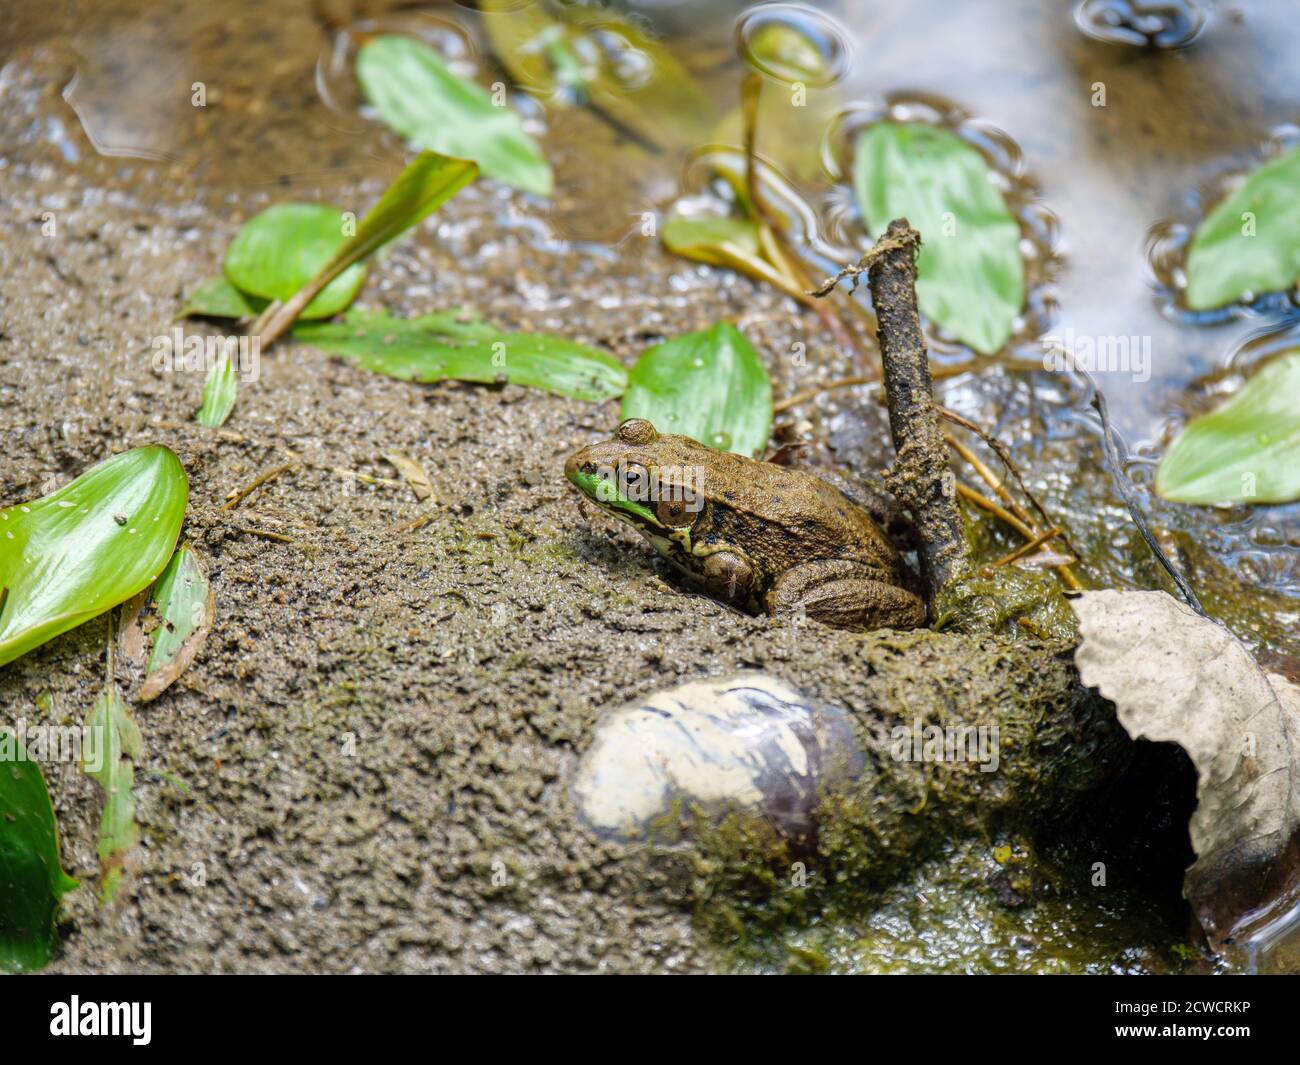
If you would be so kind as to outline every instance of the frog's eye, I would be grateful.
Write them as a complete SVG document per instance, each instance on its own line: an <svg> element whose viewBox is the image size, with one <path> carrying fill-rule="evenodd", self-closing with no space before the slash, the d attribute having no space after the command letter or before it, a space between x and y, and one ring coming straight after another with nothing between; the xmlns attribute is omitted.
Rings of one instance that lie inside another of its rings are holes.
<svg viewBox="0 0 1300 1065"><path fill-rule="evenodd" d="M619 440L625 443L636 445L645 445L651 443L656 439L658 434L651 422L645 419L634 418L623 421L616 432Z"/></svg>
<svg viewBox="0 0 1300 1065"><path fill-rule="evenodd" d="M650 475L644 466L634 463L628 463L621 466L619 470L620 489L627 498L638 501L642 501L649 498Z"/></svg>
<svg viewBox="0 0 1300 1065"><path fill-rule="evenodd" d="M662 498L657 502L656 515L662 525L672 528L680 528L691 524L694 518L694 513L689 509L685 500L678 498Z"/></svg>

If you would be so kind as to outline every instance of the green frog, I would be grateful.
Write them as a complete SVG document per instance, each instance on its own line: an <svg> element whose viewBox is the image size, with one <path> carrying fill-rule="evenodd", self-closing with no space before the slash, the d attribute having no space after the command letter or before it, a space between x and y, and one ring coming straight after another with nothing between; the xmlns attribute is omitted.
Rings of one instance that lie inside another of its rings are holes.
<svg viewBox="0 0 1300 1065"><path fill-rule="evenodd" d="M777 615L798 614L844 628L916 628L925 622L924 601L910 589L906 569L896 549L868 511L818 474L713 449L687 436L660 434L646 419L624 420L612 438L581 449L566 461L565 475L593 504L636 528L669 563L703 586L708 595L748 611Z"/></svg>

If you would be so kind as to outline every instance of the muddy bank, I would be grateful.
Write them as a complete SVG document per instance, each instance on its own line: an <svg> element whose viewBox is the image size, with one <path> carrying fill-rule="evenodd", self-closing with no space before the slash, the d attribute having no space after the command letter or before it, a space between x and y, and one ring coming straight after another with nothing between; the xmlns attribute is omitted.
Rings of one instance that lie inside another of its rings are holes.
<svg viewBox="0 0 1300 1065"><path fill-rule="evenodd" d="M279 199L314 199L364 210L397 168L401 147L376 124L344 120L319 104L309 73L325 38L304 9L243 10L232 28L187 3L149 13L146 40L190 40L226 103L201 114L175 107L157 140L158 160L99 155L60 95L79 60L57 41L115 40L116 8L18 29L2 75L0 213L2 504L43 492L116 450L159 441L177 451L192 479L186 534L204 554L217 594L217 624L198 662L165 697L138 713L149 756L138 776L143 845L119 903L101 912L88 887L70 897L59 971L670 971L795 964L815 912L793 913L788 934L748 913L769 949L736 955L734 932L700 922L695 891L670 862L637 863L575 824L566 778L603 710L678 679L763 666L823 698L862 708L873 656L892 653L876 638L744 617L704 598L688 598L632 537L580 507L561 473L564 456L610 430L618 412L513 388L419 387L366 374L298 343L277 344L222 433L192 423L202 379L154 371L149 350L246 218ZM608 348L628 364L646 344L732 317L766 357L779 395L811 383L787 353L807 342L814 374L832 380L850 369L812 317L745 279L675 261L634 229L643 203L602 198L622 166L608 128L578 115L554 149L559 174L590 171L552 212L482 182L389 252L373 271L360 303L406 315L471 304L500 326L549 331ZM1147 922L1142 896L1098 902L1064 884L1068 901L1010 907L989 863L997 838L964 842L960 878L936 859L894 891L925 890L952 903L922 915L891 894L879 933L901 945L889 964L979 966L1107 968L1129 940L1129 968L1156 967L1179 935L1178 916ZM1104 573L1156 582L1135 536L1111 537L1121 520L1083 434L1029 445L1044 408L1071 397L995 375L954 385L947 403L1008 431L1057 514L1092 527ZM93 622L0 671L0 709L11 718L70 724L82 721L102 681L103 622ZM830 456L867 471L888 462L885 414L838 395L804 411ZM47 767L70 873L93 882L98 791L73 765ZM562 244L550 224L594 202L634 233L620 245ZM830 920L845 968L882 964L854 931L862 910ZM380 456L396 449L429 471L435 494L421 505ZM226 494L288 460L297 463L227 513L218 509ZM1046 924L1068 949L1035 954L1014 944ZM1263 643L1295 627L1261 596ZM1101 907L1108 925L1105 949L1081 949ZM971 945L970 928L994 930L986 953ZM943 850L949 842L926 838L899 844ZM185 84L197 59L175 65Z"/></svg>

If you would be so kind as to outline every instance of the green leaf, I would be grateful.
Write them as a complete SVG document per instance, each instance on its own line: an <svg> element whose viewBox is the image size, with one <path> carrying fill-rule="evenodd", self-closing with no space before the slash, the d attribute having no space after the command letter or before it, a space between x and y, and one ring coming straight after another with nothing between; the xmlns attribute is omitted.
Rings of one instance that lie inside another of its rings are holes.
<svg viewBox="0 0 1300 1065"><path fill-rule="evenodd" d="M548 197L553 193L553 174L537 143L525 131L517 113L507 106L495 106L489 93L475 83L455 75L435 51L410 37L380 36L363 45L357 57L357 76L369 101L388 126L419 147L477 162L483 174L525 191Z"/></svg>
<svg viewBox="0 0 1300 1065"><path fill-rule="evenodd" d="M606 353L563 338L533 333L502 333L459 310L400 320L384 312L353 310L341 322L299 326L293 337L345 358L366 369L401 379L428 382L451 379L484 383L508 382L582 400L599 401L620 395L628 379L622 364Z"/></svg>
<svg viewBox="0 0 1300 1065"><path fill-rule="evenodd" d="M9 729L0 729L0 972L36 971L48 963L57 946L56 919L59 899L78 884L62 871L58 833L52 806L38 763L30 760L24 747Z"/></svg>
<svg viewBox="0 0 1300 1065"><path fill-rule="evenodd" d="M184 515L188 492L187 476L177 457L165 447L154 445L121 453L91 468L64 488L32 502L0 511L0 666L60 634L100 614L146 588L162 572L174 548Z"/></svg>
<svg viewBox="0 0 1300 1065"><path fill-rule="evenodd" d="M206 317L239 319L256 317L269 303L266 299L250 295L239 290L223 276L205 279L191 294L180 314L180 317Z"/></svg>
<svg viewBox="0 0 1300 1065"><path fill-rule="evenodd" d="M479 13L494 54L511 76L532 92L545 96L552 107L575 103L587 105L648 143L667 149L692 146L706 140L715 115L712 103L688 72L666 48L618 13L568 5L552 13L536 3L525 6L483 2Z"/></svg>
<svg viewBox="0 0 1300 1065"><path fill-rule="evenodd" d="M237 368L226 353L222 353L209 372L203 389L201 405L196 415L197 422L208 428L218 428L225 423L233 409L237 397L238 379Z"/></svg>
<svg viewBox="0 0 1300 1065"><path fill-rule="evenodd" d="M1189 248L1187 267L1187 303L1192 309L1201 310L1221 307L1249 293L1256 295L1288 289L1300 279L1300 147L1296 147L1258 168L1240 186L1211 210L1198 228Z"/></svg>
<svg viewBox="0 0 1300 1065"><path fill-rule="evenodd" d="M856 143L854 188L865 223L872 234L880 234L893 218L906 217L921 234L917 290L920 309L933 321L982 354L994 354L1006 344L1025 299L1024 270L1019 248L1020 228L991 179L991 171L979 152L954 134L926 124L881 122L863 132Z"/></svg>
<svg viewBox="0 0 1300 1065"><path fill-rule="evenodd" d="M344 283L368 256L431 213L475 179L478 173L477 164L424 150L402 171L357 226L355 231L288 296L276 296L277 301L254 326L265 345L271 343L339 284ZM347 306L357 291L354 286L342 302L330 300L331 315ZM250 269L261 269L257 264L245 262Z"/></svg>
<svg viewBox="0 0 1300 1065"><path fill-rule="evenodd" d="M232 285L246 293L270 299L287 300L305 286L333 260L345 242L343 212L322 204L291 203L272 206L250 219L231 242L224 261L225 276ZM329 317L347 307L355 297L365 280L365 267L354 265L337 276L314 298L300 316L307 318Z"/></svg>
<svg viewBox="0 0 1300 1065"><path fill-rule="evenodd" d="M1171 501L1197 504L1286 503L1300 498L1300 351L1294 351L1269 361L1232 397L1215 411L1192 420L1170 446L1159 465L1155 485L1157 492Z"/></svg>
<svg viewBox="0 0 1300 1065"><path fill-rule="evenodd" d="M152 634L153 643L146 669L146 677L138 696L139 703L148 702L157 697L188 668L204 642L212 624L215 606L214 595L197 553L189 545L181 545L154 587L152 600L161 622Z"/></svg>
<svg viewBox="0 0 1300 1065"><path fill-rule="evenodd" d="M337 249L329 264L330 273L350 271L352 265L364 259L436 210L474 180L479 172L478 165L469 160L454 158L423 150L397 177L358 225L355 234Z"/></svg>
<svg viewBox="0 0 1300 1065"><path fill-rule="evenodd" d="M145 756L143 741L137 725L114 687L110 685L99 696L85 723L95 743L83 766L85 772L99 783L106 795L99 827L98 854L101 872L100 893L101 905L110 902L121 884L124 860L139 843L139 831L135 820L134 765Z"/></svg>
<svg viewBox="0 0 1300 1065"><path fill-rule="evenodd" d="M651 421L660 432L690 436L713 447L752 456L766 448L773 418L771 385L763 362L743 334L729 323L719 322L709 330L682 335L645 350L631 373L622 405L622 419L643 418Z"/></svg>

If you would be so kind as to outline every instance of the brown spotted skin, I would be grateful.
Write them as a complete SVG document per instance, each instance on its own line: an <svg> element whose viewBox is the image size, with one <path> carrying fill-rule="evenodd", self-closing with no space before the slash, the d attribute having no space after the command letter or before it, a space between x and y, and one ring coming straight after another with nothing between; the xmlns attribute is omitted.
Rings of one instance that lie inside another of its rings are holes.
<svg viewBox="0 0 1300 1065"><path fill-rule="evenodd" d="M655 433L646 421L626 422L612 439L587 446L569 459L567 469L612 468L633 462L662 479L663 471L695 469L705 503L690 525L690 553L680 544L651 541L669 561L696 578L712 596L747 609L782 613L797 611L828 623L849 627L915 627L924 621L924 605L905 585L903 565L894 546L866 512L814 473L715 450L687 437ZM660 538L662 530L641 530Z"/></svg>

